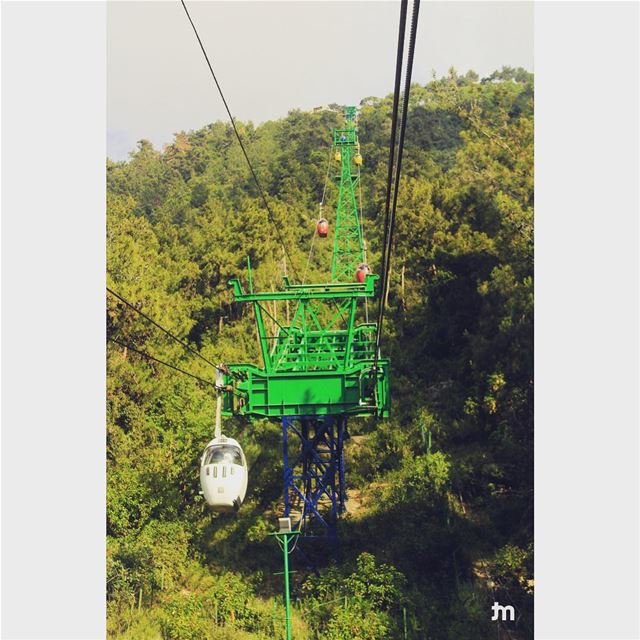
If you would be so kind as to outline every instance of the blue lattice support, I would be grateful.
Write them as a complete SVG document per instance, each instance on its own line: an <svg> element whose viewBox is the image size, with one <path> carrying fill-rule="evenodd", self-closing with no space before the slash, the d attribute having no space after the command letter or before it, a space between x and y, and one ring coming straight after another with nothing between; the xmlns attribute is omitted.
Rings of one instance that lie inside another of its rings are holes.
<svg viewBox="0 0 640 640"><path fill-rule="evenodd" d="M319 537L326 538L335 543L337 539L336 525L339 514L345 510L346 494L343 446L347 434L345 416L297 416L282 418L284 477L284 515L292 518L292 527L301 530L303 537Z"/></svg>

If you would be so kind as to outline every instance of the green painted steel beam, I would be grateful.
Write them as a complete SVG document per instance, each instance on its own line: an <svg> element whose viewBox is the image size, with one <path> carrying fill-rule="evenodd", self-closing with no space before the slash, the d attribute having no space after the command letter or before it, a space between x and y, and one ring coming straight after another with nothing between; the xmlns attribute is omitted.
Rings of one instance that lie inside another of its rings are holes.
<svg viewBox="0 0 640 640"><path fill-rule="evenodd" d="M375 283L379 278L379 274L368 274L363 285L355 282L343 283L332 283L309 285L290 285L284 290L272 292L245 293L239 279L236 278L229 280L229 285L233 288L234 300L240 302L252 302L282 300L336 299L355 298L372 298L375 294Z"/></svg>
<svg viewBox="0 0 640 640"><path fill-rule="evenodd" d="M268 374L262 369L250 364L228 364L230 374L226 377L225 384L232 384L237 395L225 394L224 415L250 415L255 417L272 418L303 415L308 416L339 415L388 417L390 409L389 380L389 359L380 359L377 364L378 370L376 377L373 372L374 360L362 362L347 370L334 371L280 372ZM247 377L243 380L235 380L233 374L239 370Z"/></svg>

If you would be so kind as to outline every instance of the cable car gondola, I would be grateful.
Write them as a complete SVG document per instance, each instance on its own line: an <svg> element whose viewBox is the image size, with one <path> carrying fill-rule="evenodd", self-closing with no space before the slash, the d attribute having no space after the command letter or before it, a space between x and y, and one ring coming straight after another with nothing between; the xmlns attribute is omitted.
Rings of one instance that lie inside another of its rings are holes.
<svg viewBox="0 0 640 640"><path fill-rule="evenodd" d="M328 237L329 223L325 218L321 218L317 223L316 228L317 233L319 237L324 238Z"/></svg>
<svg viewBox="0 0 640 640"><path fill-rule="evenodd" d="M206 448L201 459L200 472L200 481L204 497L208 505L214 510L220 512L227 512L238 511L246 495L248 478L246 460L241 447L235 439L223 436L219 436L210 441Z"/></svg>
<svg viewBox="0 0 640 640"><path fill-rule="evenodd" d="M365 282L366 275L372 273L368 265L362 262L359 266L356 272L355 277L356 281L361 284Z"/></svg>

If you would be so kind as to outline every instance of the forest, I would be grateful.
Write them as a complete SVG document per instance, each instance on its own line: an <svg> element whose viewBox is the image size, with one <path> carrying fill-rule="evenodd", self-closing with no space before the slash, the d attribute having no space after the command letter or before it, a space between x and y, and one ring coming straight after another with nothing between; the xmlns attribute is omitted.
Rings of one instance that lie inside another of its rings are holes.
<svg viewBox="0 0 640 640"><path fill-rule="evenodd" d="M382 347L392 363L390 419L351 419L345 458L350 507L339 523L340 558L310 571L293 557L293 637L297 640L464 640L533 638L533 185L534 101L533 74L505 66L487 77L455 72L412 86ZM122 640L254 640L283 638L282 557L272 536L282 502L281 427L274 422L225 417L225 432L241 441L250 467L248 497L238 514L213 514L199 493L199 459L213 432L216 398L210 387L139 355L143 352L211 381L216 372L113 297L107 295L107 637ZM232 303L231 277L246 279L246 259L250 256L256 290L278 289L285 269L304 270L318 217L333 129L343 124L342 104L329 109L292 112L278 121L237 123L276 219L269 220L229 122L215 122L198 130L179 132L161 151L142 139L127 161L107 161L107 285L214 362L260 361L251 310ZM362 149L363 224L372 271L379 269L392 103L392 95L361 99L357 126ZM315 250L308 267L311 280L326 278L331 247ZM499 624L490 620L493 601L515 607L516 620ZM337 189L331 186L324 212L330 221ZM287 265L278 236L283 236L291 262Z"/></svg>

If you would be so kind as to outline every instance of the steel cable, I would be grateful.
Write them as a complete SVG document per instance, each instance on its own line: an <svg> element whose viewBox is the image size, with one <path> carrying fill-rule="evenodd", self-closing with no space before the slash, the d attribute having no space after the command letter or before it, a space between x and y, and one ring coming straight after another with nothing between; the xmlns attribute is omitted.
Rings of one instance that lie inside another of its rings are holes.
<svg viewBox="0 0 640 640"><path fill-rule="evenodd" d="M108 337L109 341L132 351L150 360L165 366L176 371L195 379L203 384L214 387L218 391L223 391L224 387L219 386L212 382L199 377L176 366L159 359L146 352L142 351L131 345L120 341L112 337Z"/></svg>
<svg viewBox="0 0 640 640"><path fill-rule="evenodd" d="M416 39L420 0L414 0L413 4L407 63L400 128L400 136L398 145L397 162L395 173L395 180L393 192L393 203L391 209L388 230L388 238L386 244L386 262L383 274L383 283L381 294L376 341L376 360L378 356L387 295L389 290L389 279L391 254L395 224L396 210L402 164L403 151L409 107L410 91Z"/></svg>
<svg viewBox="0 0 640 640"><path fill-rule="evenodd" d="M234 132L242 151L267 212L270 220L282 246L285 254L288 258L294 275L297 276L293 261L287 251L285 242L275 221L275 218L261 185L258 179L234 120L229 107L200 36L188 10L184 0L180 0L189 21L199 44L212 76L228 115Z"/></svg>
<svg viewBox="0 0 640 640"><path fill-rule="evenodd" d="M381 261L382 283L381 291L384 292L386 282L387 244L390 215L390 208L393 183L395 150L397 130L399 102L402 72L408 0L402 0L399 25L393 102L392 111L392 117L386 189L383 240L383 249ZM383 313L384 294L381 294L378 307L378 321L376 333L376 348L374 357L376 365L379 347L380 326Z"/></svg>
<svg viewBox="0 0 640 640"><path fill-rule="evenodd" d="M150 322L179 344L184 348L189 351L208 364L212 366L218 371L222 371L222 369L207 359L185 342L173 334L172 332L165 328L152 318L143 312L119 294L108 287L105 289L112 295L118 299L138 314Z"/></svg>

